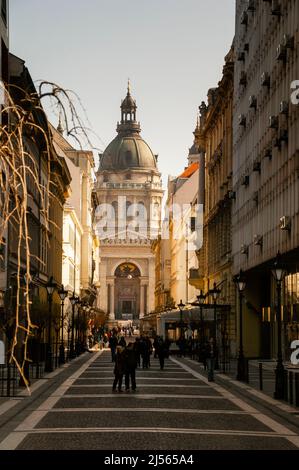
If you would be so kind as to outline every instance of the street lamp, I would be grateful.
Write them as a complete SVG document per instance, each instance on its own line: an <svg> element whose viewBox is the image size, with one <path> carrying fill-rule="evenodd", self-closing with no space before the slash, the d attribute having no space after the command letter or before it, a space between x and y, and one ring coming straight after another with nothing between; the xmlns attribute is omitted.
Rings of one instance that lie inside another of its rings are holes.
<svg viewBox="0 0 299 470"><path fill-rule="evenodd" d="M180 310L180 335L181 339L183 336L183 316L182 318L183 313L183 309L185 306L185 305L182 301L182 299L181 299L179 304L177 305Z"/></svg>
<svg viewBox="0 0 299 470"><path fill-rule="evenodd" d="M242 312L243 294L246 285L244 275L242 270L240 270L239 274L234 277L233 279L237 287L239 294L239 350L237 370L237 380L242 381L247 381L246 364L243 349L243 316Z"/></svg>
<svg viewBox="0 0 299 470"><path fill-rule="evenodd" d="M68 294L68 291L64 289L64 288L63 284L58 292L59 296L61 300L61 344L59 350L59 361L60 365L65 363L65 359L64 340L64 301Z"/></svg>
<svg viewBox="0 0 299 470"><path fill-rule="evenodd" d="M217 286L216 282L214 282L213 287L213 289L208 290L209 295L211 295L213 299L214 307L214 315L213 330L213 334L214 342L216 349L215 368L215 369L219 369L218 358L217 338L217 301L218 297L221 292L221 291Z"/></svg>
<svg viewBox="0 0 299 470"><path fill-rule="evenodd" d="M86 331L87 324L86 326L87 320L87 315L89 308L87 303L84 303L83 308L83 318L82 325L83 329L82 333L81 350L83 352L85 351L86 347Z"/></svg>
<svg viewBox="0 0 299 470"><path fill-rule="evenodd" d="M198 303L200 308L200 317L201 331L200 335L201 341L201 348L203 348L204 338L204 331L203 312L203 305L205 301L206 295L202 292L204 291L200 290L200 294L198 295L197 296Z"/></svg>
<svg viewBox="0 0 299 470"><path fill-rule="evenodd" d="M81 317L80 312L81 314L81 309L83 306L83 301L80 300L78 296L76 300L77 308L77 319L76 338L75 351L77 356L79 356L81 352L80 342L81 340Z"/></svg>
<svg viewBox="0 0 299 470"><path fill-rule="evenodd" d="M277 364L275 372L275 386L274 399L284 399L284 372L285 372L283 364L282 351L281 332L282 328L281 315L281 285L287 273L281 261L281 257L280 252L278 252L273 266L272 273L276 282L277 298L277 311L276 315L277 323L277 343L278 347L277 356Z"/></svg>
<svg viewBox="0 0 299 470"><path fill-rule="evenodd" d="M56 283L54 282L53 281L53 276L51 276L46 286L48 297L49 308L48 323L48 339L47 350L45 367L45 371L48 372L52 372L53 370L52 355L51 338L52 316L52 306L53 294L56 287Z"/></svg>
<svg viewBox="0 0 299 470"><path fill-rule="evenodd" d="M203 353L204 333L204 329L203 310L203 305L205 301L206 297L206 293L205 295L202 290L200 290L200 294L195 297L197 297L197 301L191 303L192 306L199 306L200 308L200 348L198 360L200 361L203 357L202 351Z"/></svg>
<svg viewBox="0 0 299 470"><path fill-rule="evenodd" d="M75 312L75 306L77 301L77 297L75 294L75 292L74 291L71 297L70 296L70 300L72 307L72 319L71 338L71 342L69 355L70 359L73 359L75 357L74 338L74 330Z"/></svg>

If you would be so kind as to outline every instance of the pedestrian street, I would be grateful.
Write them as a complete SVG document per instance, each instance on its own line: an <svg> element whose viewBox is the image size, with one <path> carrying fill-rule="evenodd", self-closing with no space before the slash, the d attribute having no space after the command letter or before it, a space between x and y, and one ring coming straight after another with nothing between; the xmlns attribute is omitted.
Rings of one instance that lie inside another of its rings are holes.
<svg viewBox="0 0 299 470"><path fill-rule="evenodd" d="M125 392L123 387L122 392L112 392L113 368L110 351L106 350L85 355L85 360L80 362L77 369L49 394L46 390L38 406L31 405L24 419L18 421L18 415L14 418L17 425L0 441L0 450L25 449L72 449L108 450L171 449L182 450L195 449L202 450L225 449L299 449L299 436L294 427L260 411L256 407L214 382L208 382L207 378L196 369L197 363L172 356L165 361L165 370L160 370L158 359L151 358L150 369L136 369L137 392Z"/></svg>

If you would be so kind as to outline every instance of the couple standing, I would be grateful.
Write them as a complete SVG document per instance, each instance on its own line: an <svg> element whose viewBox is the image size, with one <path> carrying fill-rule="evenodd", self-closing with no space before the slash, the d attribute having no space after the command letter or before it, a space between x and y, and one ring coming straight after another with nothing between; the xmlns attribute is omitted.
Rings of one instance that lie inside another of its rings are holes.
<svg viewBox="0 0 299 470"><path fill-rule="evenodd" d="M126 391L130 391L130 381L132 391L136 391L136 376L137 360L137 356L136 349L134 343L130 342L127 347L123 347L119 345L116 348L115 363L114 372L115 378L113 384L112 390L115 391L117 387L119 392L122 392L122 387L123 375L125 375L125 387Z"/></svg>

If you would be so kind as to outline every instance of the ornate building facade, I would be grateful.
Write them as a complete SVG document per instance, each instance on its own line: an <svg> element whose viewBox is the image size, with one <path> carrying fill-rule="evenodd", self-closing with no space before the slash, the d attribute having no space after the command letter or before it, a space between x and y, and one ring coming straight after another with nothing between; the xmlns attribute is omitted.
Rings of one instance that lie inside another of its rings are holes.
<svg viewBox="0 0 299 470"><path fill-rule="evenodd" d="M284 283L282 298L283 308L283 341L286 358L290 357L289 343L297 337L299 325L299 189L299 147L298 143L299 127L299 101L294 82L299 79L299 38L298 33L299 15L298 2L294 0L282 0L278 2L254 2L250 9L247 0L237 0L236 5L236 27L235 42L236 56L234 96L233 189L235 196L232 208L232 245L235 273L242 269L246 276L245 343L245 354L270 358L276 355L277 324L275 317L276 289L271 270L278 251L282 254L288 273Z"/></svg>
<svg viewBox="0 0 299 470"><path fill-rule="evenodd" d="M234 70L234 52L232 47L225 59L225 64L223 68L223 75L217 88L213 88L208 91L208 101L206 105L203 101L200 107L200 123L195 132L195 141L200 155L199 188L198 198L199 204L203 204L204 215L203 220L203 241L202 248L197 252L199 268L197 273L190 273L190 282L207 294L215 283L221 290L217 303L230 306L221 317L222 340L229 343L230 353L234 355L236 350L235 295L235 287L232 280L232 250L231 219L232 201L231 197L232 181L232 129ZM207 302L212 303L212 299L207 295Z"/></svg>
<svg viewBox="0 0 299 470"><path fill-rule="evenodd" d="M138 325L140 318L154 310L155 304L154 292L155 288L155 259L151 247L152 239L158 236L160 230L161 202L163 194L161 179L157 166L157 155L154 155L147 143L140 136L140 124L136 120L136 102L131 96L129 84L127 94L121 105L121 120L117 126L117 135L109 145L100 157L96 189L99 202L99 209L96 222L97 232L100 237L100 307L109 314L109 325L131 321Z"/></svg>

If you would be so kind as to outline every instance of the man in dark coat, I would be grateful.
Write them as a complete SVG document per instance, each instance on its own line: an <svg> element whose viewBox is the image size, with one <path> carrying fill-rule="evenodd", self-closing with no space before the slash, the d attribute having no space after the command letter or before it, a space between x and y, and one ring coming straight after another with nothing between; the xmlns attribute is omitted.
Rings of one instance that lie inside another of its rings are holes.
<svg viewBox="0 0 299 470"><path fill-rule="evenodd" d="M208 372L208 381L214 381L214 373L215 365L217 354L217 346L213 337L211 337L208 343L206 350L206 360Z"/></svg>
<svg viewBox="0 0 299 470"><path fill-rule="evenodd" d="M115 391L118 385L118 391L121 392L121 391L123 376L125 372L125 357L124 353L125 349L120 346L116 346L115 362L114 373L115 377L112 390Z"/></svg>
<svg viewBox="0 0 299 470"><path fill-rule="evenodd" d="M115 333L110 337L109 342L109 346L111 350L112 363L113 362L115 361L116 348L118 343L118 339L116 333Z"/></svg>
<svg viewBox="0 0 299 470"><path fill-rule="evenodd" d="M160 365L160 369L163 370L164 368L165 357L167 357L168 351L167 344L164 340L163 342L163 338L159 337L156 342L156 350L159 359Z"/></svg>
<svg viewBox="0 0 299 470"><path fill-rule="evenodd" d="M130 391L130 379L131 381L131 387L132 391L136 391L136 376L137 360L137 356L134 343L130 342L127 347L126 347L124 352L125 362L124 361L125 367L125 385L126 391Z"/></svg>

